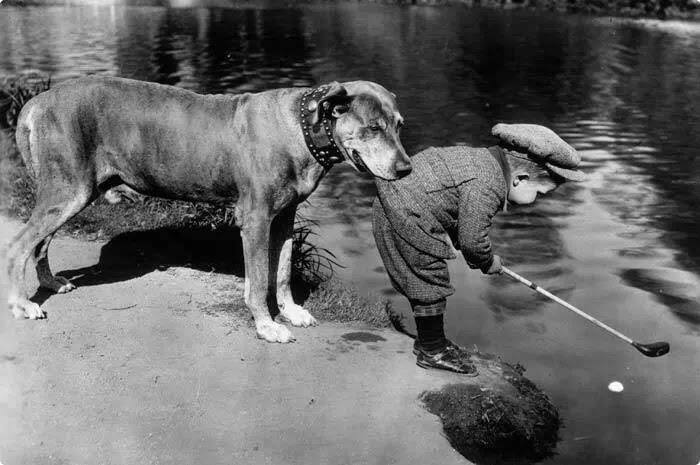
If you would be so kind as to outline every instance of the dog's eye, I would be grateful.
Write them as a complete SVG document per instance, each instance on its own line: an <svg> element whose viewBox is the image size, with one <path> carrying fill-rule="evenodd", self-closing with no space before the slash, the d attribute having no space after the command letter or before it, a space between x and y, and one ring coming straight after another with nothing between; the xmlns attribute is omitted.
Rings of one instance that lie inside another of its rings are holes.
<svg viewBox="0 0 700 465"><path fill-rule="evenodd" d="M402 128L404 126L404 122L402 121L398 121L397 124L397 130Z"/></svg>
<svg viewBox="0 0 700 465"><path fill-rule="evenodd" d="M382 130L381 126L380 126L376 124L372 124L368 126L369 129L374 132L378 132Z"/></svg>

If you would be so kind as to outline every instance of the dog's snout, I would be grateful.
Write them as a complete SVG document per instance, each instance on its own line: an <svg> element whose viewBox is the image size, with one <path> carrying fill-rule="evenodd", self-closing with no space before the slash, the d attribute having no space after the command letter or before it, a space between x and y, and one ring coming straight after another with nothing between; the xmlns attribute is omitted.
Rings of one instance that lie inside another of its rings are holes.
<svg viewBox="0 0 700 465"><path fill-rule="evenodd" d="M408 159L404 160L400 160L395 163L395 170L398 175L402 177L407 175L411 173L412 169L412 165Z"/></svg>

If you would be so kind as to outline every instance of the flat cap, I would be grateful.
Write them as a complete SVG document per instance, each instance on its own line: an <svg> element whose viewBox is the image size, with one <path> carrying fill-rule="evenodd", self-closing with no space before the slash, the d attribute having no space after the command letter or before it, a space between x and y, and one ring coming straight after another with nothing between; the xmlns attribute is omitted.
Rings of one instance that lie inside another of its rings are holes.
<svg viewBox="0 0 700 465"><path fill-rule="evenodd" d="M586 178L585 174L579 170L575 169L580 163L580 157L576 150L558 136L555 132L544 126L529 124L507 124L499 123L494 126L491 131L493 135L500 139L501 143L509 146L520 152L524 153L535 162L543 164L553 172L569 180L576 181L581 181Z"/></svg>

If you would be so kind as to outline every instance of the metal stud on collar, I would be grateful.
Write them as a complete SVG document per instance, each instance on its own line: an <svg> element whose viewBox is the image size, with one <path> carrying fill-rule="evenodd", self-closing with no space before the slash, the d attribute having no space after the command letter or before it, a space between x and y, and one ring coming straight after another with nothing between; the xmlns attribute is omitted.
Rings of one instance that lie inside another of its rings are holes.
<svg viewBox="0 0 700 465"><path fill-rule="evenodd" d="M311 124L310 119L318 109L319 102L328 92L330 86L324 85L309 91L302 96L300 104L300 122L307 147L316 160L325 168L329 169L335 164L343 161L344 157L342 152L334 141L333 134L332 122L322 114L322 120L315 125Z"/></svg>

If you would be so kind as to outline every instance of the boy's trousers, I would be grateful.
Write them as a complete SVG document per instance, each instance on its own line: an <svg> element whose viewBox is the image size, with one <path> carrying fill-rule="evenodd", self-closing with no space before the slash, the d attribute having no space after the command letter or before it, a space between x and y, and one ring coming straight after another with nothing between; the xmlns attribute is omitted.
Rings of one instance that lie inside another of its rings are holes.
<svg viewBox="0 0 700 465"><path fill-rule="evenodd" d="M415 316L430 316L444 313L446 298L454 293L455 289L450 283L449 271L445 259L431 255L414 247L393 230L378 199L375 199L373 207L373 231L377 247L393 286L400 293L410 300Z"/></svg>

